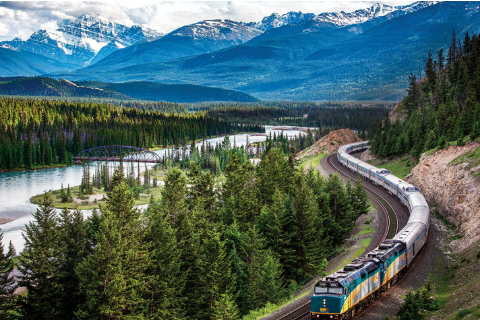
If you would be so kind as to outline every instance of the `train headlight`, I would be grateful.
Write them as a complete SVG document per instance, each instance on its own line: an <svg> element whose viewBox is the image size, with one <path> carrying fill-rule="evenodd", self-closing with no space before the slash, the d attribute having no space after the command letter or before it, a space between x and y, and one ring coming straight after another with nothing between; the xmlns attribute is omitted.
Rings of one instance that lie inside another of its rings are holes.
<svg viewBox="0 0 480 320"><path fill-rule="evenodd" d="M324 299L323 302L323 306L326 307L326 299Z"/></svg>

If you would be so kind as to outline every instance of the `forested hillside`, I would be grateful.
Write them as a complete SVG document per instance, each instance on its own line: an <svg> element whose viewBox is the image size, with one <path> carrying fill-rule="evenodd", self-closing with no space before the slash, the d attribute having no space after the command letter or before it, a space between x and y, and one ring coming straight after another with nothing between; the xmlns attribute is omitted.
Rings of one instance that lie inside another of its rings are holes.
<svg viewBox="0 0 480 320"><path fill-rule="evenodd" d="M70 81L62 79L57 80L45 77L18 77L14 78L0 78L0 95L25 96L57 97L76 98L91 98L125 100L138 100L161 101L184 103L191 103L209 101L253 102L259 100L252 96L238 91L209 87L185 84L167 84L155 83L144 81L121 83L111 83L87 81L74 83Z"/></svg>
<svg viewBox="0 0 480 320"><path fill-rule="evenodd" d="M207 108L207 115L227 121L242 123L296 125L303 126L329 128L348 128L369 131L373 123L381 119L391 110L392 104L373 104L343 103L325 103L303 102L280 102L270 103L265 102L257 104L230 105L226 104Z"/></svg>
<svg viewBox="0 0 480 320"><path fill-rule="evenodd" d="M128 96L134 99L157 101L166 101L184 103L191 103L205 101L225 101L248 102L259 101L252 96L239 91L222 89L218 88L187 84L166 84L143 81L139 81L122 83L110 83L90 81L80 82L78 83L89 87L100 88L117 92Z"/></svg>
<svg viewBox="0 0 480 320"><path fill-rule="evenodd" d="M10 81L0 82L0 95L40 96L79 97L103 98L128 99L132 99L129 97L110 90L105 90L84 86L79 86L72 82L63 79L57 80L51 78L41 77L21 77Z"/></svg>
<svg viewBox="0 0 480 320"><path fill-rule="evenodd" d="M391 122L389 117L377 123L372 132L372 140L371 147L373 152L385 156L405 153L412 150L416 157L420 156L422 152L438 147L443 147L448 142L455 142L461 144L480 136L480 40L477 34L470 36L467 32L461 42L454 33L452 37L451 44L446 54L441 48L436 55L430 51L427 57L425 68L425 77L418 79L413 73L409 76L410 81L408 94L396 110L396 117L400 113L406 114L406 120Z"/></svg>
<svg viewBox="0 0 480 320"><path fill-rule="evenodd" d="M155 111L141 110L133 108L117 107L105 104L92 103L58 102L53 101L0 98L0 169L12 169L20 167L30 168L39 165L46 165L71 163L73 156L77 155L79 151L97 146L117 144L148 148L159 146L176 145L184 145L193 140L229 133L240 132L263 132L263 127L255 125L238 125L211 118L202 113L179 115L170 115Z"/></svg>
<svg viewBox="0 0 480 320"><path fill-rule="evenodd" d="M102 206L100 215L94 214L84 222L81 211L63 210L59 216L55 213L47 193L26 231L27 244L20 258L20 285L28 289L26 297L13 296L9 291L0 305L0 314L8 314L16 319L31 319L31 315L43 315L37 319L238 319L250 310L278 302L291 294L302 284L326 269L326 258L333 255L343 242L359 216L368 212L369 201L360 181L354 186L344 187L340 178L335 174L325 181L318 172L304 172L295 168L293 154L286 158L280 149L272 148L263 154L261 164L255 168L248 160L240 166L237 154L233 153L225 169L225 181L219 186L215 184L215 175L200 170L193 162L186 175L177 168L167 171L161 201L152 198L149 208L144 214L133 208L133 198L121 168L117 169L108 187L107 203ZM4 257L1 251L0 264L4 261L5 269L0 269L0 277L6 274L11 264L11 256Z"/></svg>

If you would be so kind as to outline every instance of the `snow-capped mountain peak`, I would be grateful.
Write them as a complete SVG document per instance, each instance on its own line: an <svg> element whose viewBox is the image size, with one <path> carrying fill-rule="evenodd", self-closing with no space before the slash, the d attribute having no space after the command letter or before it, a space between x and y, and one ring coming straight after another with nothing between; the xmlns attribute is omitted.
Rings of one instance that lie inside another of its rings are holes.
<svg viewBox="0 0 480 320"><path fill-rule="evenodd" d="M237 44L243 43L262 33L263 32L244 23L230 20L218 19L206 20L182 27L175 30L165 36L166 37L180 36L181 37L189 37L195 40L205 39L223 41L227 40Z"/></svg>
<svg viewBox="0 0 480 320"><path fill-rule="evenodd" d="M374 19L391 15L397 16L414 12L437 3L439 1L419 1L408 5L400 6L393 6L381 3L377 3L365 9L361 9L351 12L339 11L341 12L327 12L316 15L311 13L291 12L281 15L274 13L269 16L265 17L259 22L254 22L247 24L264 31L290 24L306 22L312 22L319 25L327 23L339 27L343 27L351 25L360 24L368 21Z"/></svg>
<svg viewBox="0 0 480 320"><path fill-rule="evenodd" d="M63 62L67 62L79 65L87 65L95 59L98 54L100 58L114 51L141 41L148 41L162 36L162 34L153 29L137 25L130 27L109 20L104 16L96 14L83 14L73 21L63 26L56 30L38 30L32 34L27 41L20 41L17 39L3 43L13 47L36 53L50 58L54 58Z"/></svg>
<svg viewBox="0 0 480 320"><path fill-rule="evenodd" d="M100 15L94 14L95 15L88 14L84 14L72 22L58 29L60 32L80 38L88 38L93 39L99 42L103 42L107 43L114 39L118 35L123 33L129 28L124 25L112 22Z"/></svg>
<svg viewBox="0 0 480 320"><path fill-rule="evenodd" d="M345 26L363 23L376 18L383 17L396 12L396 16L403 14L411 13L437 3L437 1L420 1L409 5L401 6L392 6L385 4L377 3L366 9L359 9L355 11L347 13L343 11L339 12L332 12L322 13L314 17L314 20L321 22L325 22L334 24L338 26Z"/></svg>
<svg viewBox="0 0 480 320"><path fill-rule="evenodd" d="M313 13L307 13L305 14L300 11L298 12L293 11L285 14L281 15L277 13L274 13L269 16L265 17L259 22L254 22L247 24L253 27L263 31L267 31L271 29L281 27L281 26L297 22L304 20L311 19L315 16Z"/></svg>

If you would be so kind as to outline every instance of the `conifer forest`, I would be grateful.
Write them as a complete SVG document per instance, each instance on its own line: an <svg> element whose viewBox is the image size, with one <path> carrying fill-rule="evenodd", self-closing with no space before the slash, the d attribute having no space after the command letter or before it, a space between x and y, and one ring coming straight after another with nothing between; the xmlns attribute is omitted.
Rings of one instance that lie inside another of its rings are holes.
<svg viewBox="0 0 480 320"><path fill-rule="evenodd" d="M385 156L396 155L412 151L418 159L423 152L436 148L444 147L448 143L464 144L468 139L472 140L480 135L480 40L477 34L470 36L467 31L463 40L457 38L454 31L451 41L451 45L446 53L441 48L436 55L429 50L426 62L423 78L410 73L408 94L398 108L408 117L404 122L398 121L392 122L388 116L374 125L371 131L371 148L373 152Z"/></svg>
<svg viewBox="0 0 480 320"><path fill-rule="evenodd" d="M141 110L136 108L118 107L106 104L79 102L65 102L31 99L0 98L0 146L0 169L29 168L41 165L71 164L73 157L83 150L97 146L110 145L124 145L147 148L185 145L191 141L223 134L239 132L263 132L263 127L258 125L236 124L207 117L204 113L184 114L167 114L153 110Z"/></svg>
<svg viewBox="0 0 480 320"><path fill-rule="evenodd" d="M16 285L8 274L13 267L14 248L0 254L0 287L3 298L0 307L1 315L8 319L235 319L269 303L275 303L289 296L313 276L324 273L327 260L337 252L359 216L368 212L370 205L360 180L345 187L337 174L325 179L317 172L297 170L292 152L286 157L281 148L267 147L256 167L248 161L241 162L235 149L231 149L228 163L224 169L225 181L217 186L215 174L203 170L192 161L186 172L174 167L166 171L165 185L160 199L151 199L148 210L142 212L133 207L133 194L123 166L118 166L105 187L107 191L107 203L86 220L79 210L55 210L49 193L45 193L31 223L27 225L25 235L26 245L19 259L19 285L26 288L28 296L14 295L8 290Z"/></svg>

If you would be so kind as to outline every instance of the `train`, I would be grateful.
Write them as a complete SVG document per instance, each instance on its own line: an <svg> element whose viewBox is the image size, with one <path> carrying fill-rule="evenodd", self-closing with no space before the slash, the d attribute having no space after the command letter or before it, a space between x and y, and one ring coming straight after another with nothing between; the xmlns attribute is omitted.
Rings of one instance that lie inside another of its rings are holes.
<svg viewBox="0 0 480 320"><path fill-rule="evenodd" d="M404 273L411 267L414 260L426 243L428 234L430 213L428 205L418 188L393 175L389 170L373 166L353 157L352 153L363 151L369 147L368 141L348 144L340 147L337 153L337 159L342 165L359 174L373 183L382 187L389 193L397 197L409 210L410 216L406 225L391 239L384 240L377 248L354 260L341 269L321 279L315 284L311 300L311 319L352 319L358 312L362 308L391 287L398 279Z"/></svg>

